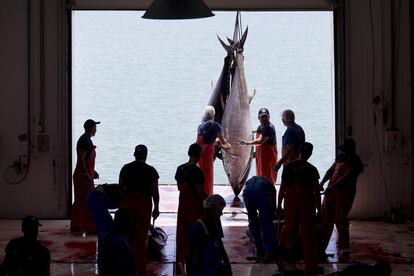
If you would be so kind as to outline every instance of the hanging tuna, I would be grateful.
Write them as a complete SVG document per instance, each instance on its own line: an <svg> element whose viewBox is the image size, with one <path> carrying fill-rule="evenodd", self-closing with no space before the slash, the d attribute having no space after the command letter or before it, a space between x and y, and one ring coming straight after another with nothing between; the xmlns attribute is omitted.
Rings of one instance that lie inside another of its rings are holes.
<svg viewBox="0 0 414 276"><path fill-rule="evenodd" d="M237 196L241 191L249 174L253 155L253 148L240 145L238 142L252 139L252 128L250 112L250 103L253 97L248 95L247 85L245 76L243 51L247 36L248 28L241 35L240 19L240 14L238 11L237 15L233 40L227 38L229 43L228 45L218 38L221 44L227 52L222 71L210 98L207 104L214 106L216 113L215 120L222 125L224 135L228 142L232 145L231 149L221 151L221 155L224 169L234 193Z"/></svg>

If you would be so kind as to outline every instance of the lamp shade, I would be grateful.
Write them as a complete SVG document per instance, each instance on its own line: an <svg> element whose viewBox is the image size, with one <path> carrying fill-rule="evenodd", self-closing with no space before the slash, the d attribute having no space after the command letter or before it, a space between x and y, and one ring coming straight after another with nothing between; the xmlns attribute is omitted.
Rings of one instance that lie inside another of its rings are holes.
<svg viewBox="0 0 414 276"><path fill-rule="evenodd" d="M142 17L146 19L191 19L209 17L214 16L207 5L201 0L154 0Z"/></svg>

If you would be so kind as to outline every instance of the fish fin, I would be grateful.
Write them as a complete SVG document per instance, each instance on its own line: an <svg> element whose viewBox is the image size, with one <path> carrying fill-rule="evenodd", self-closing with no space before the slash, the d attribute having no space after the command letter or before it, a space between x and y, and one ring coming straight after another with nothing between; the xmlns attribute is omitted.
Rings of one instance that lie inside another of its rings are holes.
<svg viewBox="0 0 414 276"><path fill-rule="evenodd" d="M228 37L226 37L228 41L230 44L230 45L234 45L235 44L234 40L233 40Z"/></svg>
<svg viewBox="0 0 414 276"><path fill-rule="evenodd" d="M249 105L255 96L256 94L256 88L255 90L254 88L253 93L251 96L247 96L249 97Z"/></svg>
<svg viewBox="0 0 414 276"><path fill-rule="evenodd" d="M223 40L217 35L217 37L219 41L228 54L232 53L233 51L231 46L225 44Z"/></svg>
<svg viewBox="0 0 414 276"><path fill-rule="evenodd" d="M248 31L248 26L247 26L245 31L244 32L240 41L240 44L241 48L244 48L244 45L247 37Z"/></svg>

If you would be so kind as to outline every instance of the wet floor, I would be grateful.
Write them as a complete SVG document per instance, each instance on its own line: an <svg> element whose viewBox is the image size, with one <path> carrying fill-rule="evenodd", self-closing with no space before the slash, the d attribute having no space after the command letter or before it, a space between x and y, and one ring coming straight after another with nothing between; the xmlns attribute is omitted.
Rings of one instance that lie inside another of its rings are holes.
<svg viewBox="0 0 414 276"><path fill-rule="evenodd" d="M386 224L382 222L362 221L351 221L351 251L349 256L340 258L336 249L336 234L335 230L327 251L330 257L323 265L325 269L325 274L338 270L351 263L359 262L372 264L378 259L386 260L392 265L393 275L414 275L414 224ZM52 262L51 269L52 275L97 275L96 236L84 236L80 234L69 234L69 220L41 220L42 226L39 230L39 239L50 249ZM224 230L224 243L232 264L233 274L242 276L246 275L271 275L277 271L277 264L257 264L246 260L246 256L251 255L253 247L246 234L247 224L247 218L240 207L227 207L222 218L222 222ZM175 247L175 226L178 194L174 186L165 186L160 189L162 203L160 207L162 213L156 222L156 226L162 227L168 235L168 242L163 252L165 256L161 262L152 262L149 266L150 275L174 275ZM4 258L4 250L8 240L21 235L20 228L20 220L0 220L0 260ZM217 192L229 201L233 200L229 187L215 187ZM303 269L303 263L299 262L297 266Z"/></svg>

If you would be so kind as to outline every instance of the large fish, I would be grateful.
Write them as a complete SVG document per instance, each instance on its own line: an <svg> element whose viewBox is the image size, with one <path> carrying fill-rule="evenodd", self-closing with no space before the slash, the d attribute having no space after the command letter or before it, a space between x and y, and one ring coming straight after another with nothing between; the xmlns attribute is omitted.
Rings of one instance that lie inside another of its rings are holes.
<svg viewBox="0 0 414 276"><path fill-rule="evenodd" d="M248 30L247 28L239 40L235 34L234 40L228 39L230 45L226 45L219 37L220 42L227 52L222 72L208 103L216 108L216 121L221 123L225 137L232 146L230 150L222 151L222 160L225 172L236 197L241 191L249 174L250 170L253 153L253 148L239 145L240 140L252 140L252 129L250 113L250 102L252 98L248 94L243 61L243 47L246 40ZM238 28L238 20L236 20L236 28Z"/></svg>
<svg viewBox="0 0 414 276"><path fill-rule="evenodd" d="M215 107L215 121L221 124L227 99L230 93L230 88L231 68L232 60L231 53L227 53L229 54L224 58L224 65L218 80L207 104Z"/></svg>

